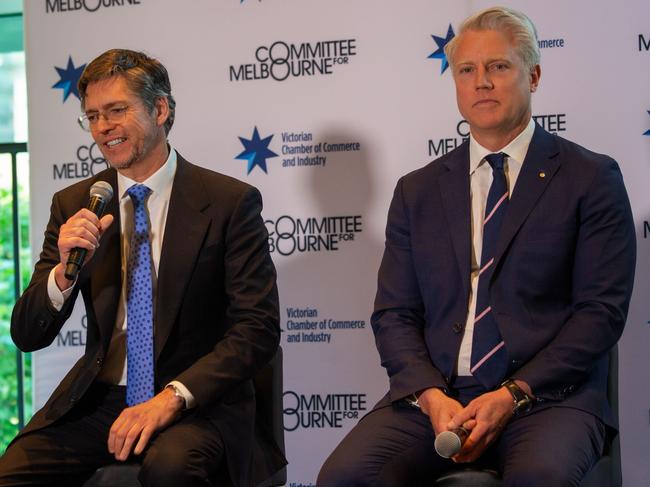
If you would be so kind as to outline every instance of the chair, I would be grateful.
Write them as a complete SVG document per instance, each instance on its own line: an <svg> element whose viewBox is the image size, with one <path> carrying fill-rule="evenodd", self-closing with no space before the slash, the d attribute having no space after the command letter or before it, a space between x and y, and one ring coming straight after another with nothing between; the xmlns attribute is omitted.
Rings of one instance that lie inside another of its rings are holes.
<svg viewBox="0 0 650 487"><path fill-rule="evenodd" d="M581 483L581 487L620 487L622 483L620 448L620 439L618 434L613 440L606 445L603 455L588 473ZM470 485L474 487L498 487L502 485L501 479L495 471L468 468L447 473L440 477L433 483L434 487L456 487ZM609 354L608 386L607 395L615 420L618 421L618 357L617 346L613 346Z"/></svg>
<svg viewBox="0 0 650 487"><path fill-rule="evenodd" d="M258 373L254 379L258 414L265 415L266 423L272 425L272 434L275 441L283 453L285 452L282 397L283 393L282 351L280 347L274 358L264 367ZM140 464L133 463L131 464L114 464L100 468L84 483L82 487L141 487L138 478ZM265 487L280 486L286 484L286 466L264 482L257 487Z"/></svg>

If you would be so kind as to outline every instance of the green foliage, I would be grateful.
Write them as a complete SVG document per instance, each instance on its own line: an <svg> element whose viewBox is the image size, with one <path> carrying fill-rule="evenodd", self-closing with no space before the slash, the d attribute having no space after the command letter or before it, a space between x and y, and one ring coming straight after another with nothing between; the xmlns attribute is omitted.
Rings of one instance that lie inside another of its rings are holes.
<svg viewBox="0 0 650 487"><path fill-rule="evenodd" d="M18 401L17 350L10 337L10 322L11 312L15 301L13 231L12 204L11 187L0 187L0 452L4 451L7 445L18 431ZM20 263L22 287L26 286L31 272L29 241L28 201L23 188L19 188ZM24 357L25 383L25 409L26 415L31 414L31 356L27 353Z"/></svg>

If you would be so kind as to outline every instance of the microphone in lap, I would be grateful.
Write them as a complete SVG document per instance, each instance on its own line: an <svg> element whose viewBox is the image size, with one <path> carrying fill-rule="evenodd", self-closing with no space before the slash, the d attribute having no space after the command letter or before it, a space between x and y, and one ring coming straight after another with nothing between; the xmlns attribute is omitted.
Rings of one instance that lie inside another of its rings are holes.
<svg viewBox="0 0 650 487"><path fill-rule="evenodd" d="M87 208L96 215L101 218L108 204L113 196L113 189L110 184L104 181L98 181L92 185L89 191L90 199ZM72 250L68 257L64 274L67 280L75 280L85 259L87 253L87 249L77 247Z"/></svg>
<svg viewBox="0 0 650 487"><path fill-rule="evenodd" d="M457 454L461 449L465 441L469 435L469 431L461 427L451 430L442 432L436 436L434 445L437 453L444 458L450 458Z"/></svg>

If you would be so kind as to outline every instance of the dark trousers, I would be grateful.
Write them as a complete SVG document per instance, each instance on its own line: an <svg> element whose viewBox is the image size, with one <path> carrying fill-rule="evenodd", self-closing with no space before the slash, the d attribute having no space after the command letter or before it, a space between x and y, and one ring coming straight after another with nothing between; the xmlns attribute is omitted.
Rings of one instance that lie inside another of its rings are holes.
<svg viewBox="0 0 650 487"><path fill-rule="evenodd" d="M466 466L438 456L434 448L434 432L427 416L413 407L399 403L373 411L364 417L343 440L326 461L319 473L317 487L375 487L432 485L432 481L448 471ZM570 408L552 407L512 419L495 442L484 453L475 465L496 470L502 475L504 486L549 487L577 486L602 453L605 436L605 428L602 422L589 413Z"/></svg>
<svg viewBox="0 0 650 487"><path fill-rule="evenodd" d="M12 443L0 460L0 486L67 486L80 485L93 474L96 468L117 462L107 449L108 432L114 421L125 407L125 387L94 384L78 405L62 418L48 427L24 435ZM223 442L215 426L194 411L188 411L175 423L153 438L149 446L140 457L132 455L129 461L142 462L140 481L144 486L201 486L214 485L206 479L215 477L224 457Z"/></svg>

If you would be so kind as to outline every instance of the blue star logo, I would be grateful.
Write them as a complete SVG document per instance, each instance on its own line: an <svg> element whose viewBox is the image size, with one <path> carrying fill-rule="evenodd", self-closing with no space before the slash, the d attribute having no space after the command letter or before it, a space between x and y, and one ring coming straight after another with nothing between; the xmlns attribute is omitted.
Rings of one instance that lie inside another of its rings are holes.
<svg viewBox="0 0 650 487"><path fill-rule="evenodd" d="M648 136L650 136L650 129L646 131L643 135ZM649 116L650 115L650 111L648 111Z"/></svg>
<svg viewBox="0 0 650 487"><path fill-rule="evenodd" d="M77 86L77 84L82 73L86 66L86 63L78 67L75 67L70 55L66 69L54 66L60 78L51 88L63 89L63 102L65 102L71 94L75 95L79 100L80 97Z"/></svg>
<svg viewBox="0 0 650 487"><path fill-rule="evenodd" d="M245 149L234 159L246 160L248 162L247 169L247 174L250 174L253 169L257 166L261 168L264 172L268 174L267 170L266 161L267 158L277 157L278 155L269 149L268 147L273 136L273 134L263 139L260 138L257 127L255 127L253 133L252 138L249 140L242 137L238 137Z"/></svg>
<svg viewBox="0 0 650 487"><path fill-rule="evenodd" d="M445 54L444 49L446 45L455 35L451 23L449 26L446 37L442 38L434 35L431 36L436 43L439 48L428 56L429 59L439 59L442 61L441 70L440 74L442 75L446 70L449 66L447 58Z"/></svg>

